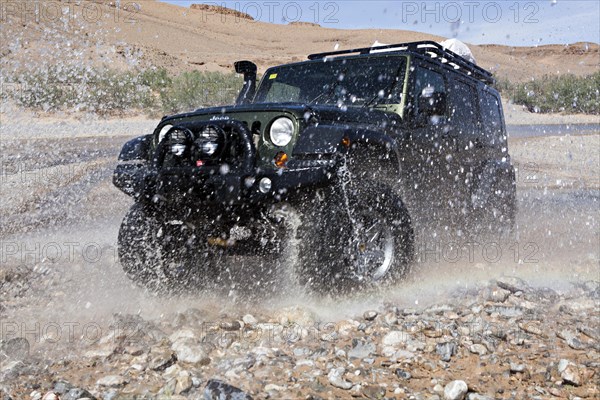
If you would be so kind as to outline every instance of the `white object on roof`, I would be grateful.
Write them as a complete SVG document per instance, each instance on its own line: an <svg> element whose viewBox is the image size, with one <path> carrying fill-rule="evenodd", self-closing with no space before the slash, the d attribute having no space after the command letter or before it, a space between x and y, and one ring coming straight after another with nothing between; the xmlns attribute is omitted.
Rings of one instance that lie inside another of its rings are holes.
<svg viewBox="0 0 600 400"><path fill-rule="evenodd" d="M451 38L444 41L440 43L443 47L459 55L469 61L475 64L476 62L474 57L471 51L467 45L461 41L455 38ZM377 53L393 51L400 50L404 50L404 47L394 47L396 48L380 49L376 49L370 50L370 53ZM371 47L384 46L389 44L382 43L376 40ZM432 45L421 45L422 48L429 47L435 47Z"/></svg>
<svg viewBox="0 0 600 400"><path fill-rule="evenodd" d="M476 62L474 57L471 51L467 45L461 41L455 38L451 38L444 41L440 43L443 47L459 55L469 61L475 64Z"/></svg>

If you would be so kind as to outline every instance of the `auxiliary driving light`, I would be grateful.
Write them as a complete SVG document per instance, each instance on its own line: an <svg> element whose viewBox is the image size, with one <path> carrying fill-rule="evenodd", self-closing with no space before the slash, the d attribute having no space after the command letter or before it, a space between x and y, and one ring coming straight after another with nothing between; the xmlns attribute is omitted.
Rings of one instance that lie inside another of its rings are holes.
<svg viewBox="0 0 600 400"><path fill-rule="evenodd" d="M269 178L265 177L261 179L259 183L259 188L260 192L267 194L271 189L272 187L272 182Z"/></svg>

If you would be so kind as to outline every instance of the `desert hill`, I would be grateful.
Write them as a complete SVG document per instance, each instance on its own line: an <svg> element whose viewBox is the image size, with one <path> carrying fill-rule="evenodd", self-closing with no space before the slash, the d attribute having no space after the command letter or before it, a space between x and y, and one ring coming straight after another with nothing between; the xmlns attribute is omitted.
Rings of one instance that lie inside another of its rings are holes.
<svg viewBox="0 0 600 400"><path fill-rule="evenodd" d="M104 65L119 69L155 66L173 71L192 70L231 71L233 62L240 59L250 59L257 63L261 71L274 64L303 60L310 53L347 48L370 46L375 40L386 43L394 43L428 39L439 40L444 38L410 31L370 29L348 30L326 28L315 24L299 23L284 25L254 21L234 10L198 6L189 8L148 0L139 2L140 8L136 10L130 2L117 6L115 1L77 4L40 1L37 5L37 14L18 8L2 15L2 28L0 32L0 66L4 72L66 64L91 65ZM598 44L575 43L568 45L550 45L535 47L513 47L497 45L471 45L473 52L480 65L512 80L526 80L546 74L566 73L587 74L597 70L600 63ZM60 7L62 15L56 13Z"/></svg>

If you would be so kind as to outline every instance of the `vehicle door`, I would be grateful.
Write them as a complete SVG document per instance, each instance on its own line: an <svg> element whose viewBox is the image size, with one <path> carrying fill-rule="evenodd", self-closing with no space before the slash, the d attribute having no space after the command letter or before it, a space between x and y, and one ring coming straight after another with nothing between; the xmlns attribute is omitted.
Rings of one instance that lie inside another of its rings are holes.
<svg viewBox="0 0 600 400"><path fill-rule="evenodd" d="M445 133L449 115L446 98L447 94L447 83L444 74L436 67L424 62L418 64L415 59L409 73L409 95L406 113L408 120L409 137L403 171L406 176L405 180L407 184L405 188L406 196L410 197L415 204L426 207L428 216L437 221L445 197L449 191L448 182L445 178L444 167L446 157L450 144Z"/></svg>
<svg viewBox="0 0 600 400"><path fill-rule="evenodd" d="M465 214L470 201L470 185L473 178L473 174L481 160L484 156L481 151L482 138L480 128L477 83L453 73L449 79L448 94L449 117L447 122L445 134L448 142L445 170L445 177L453 183L448 205L458 214Z"/></svg>

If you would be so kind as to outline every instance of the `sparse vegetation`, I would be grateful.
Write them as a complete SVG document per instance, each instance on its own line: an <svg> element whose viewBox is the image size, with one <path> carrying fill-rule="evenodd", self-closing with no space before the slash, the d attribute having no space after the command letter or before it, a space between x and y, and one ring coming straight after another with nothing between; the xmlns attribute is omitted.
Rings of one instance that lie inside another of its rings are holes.
<svg viewBox="0 0 600 400"><path fill-rule="evenodd" d="M26 73L3 80L2 99L12 99L20 106L41 111L81 111L102 114L116 114L135 109L142 110L148 114L168 113L189 111L201 107L224 105L232 103L242 85L242 78L234 73L228 74L216 72L203 72L197 71L185 72L173 77L164 69L152 69L140 71L121 72L112 70L98 70L80 67L62 68L54 67L49 69Z"/></svg>
<svg viewBox="0 0 600 400"><path fill-rule="evenodd" d="M20 106L42 111L81 111L102 114L115 114L137 109L151 115L188 111L202 107L232 104L242 84L242 77L233 73L191 71L172 76L164 69L153 69L125 72L77 67L66 68L54 67L48 69L17 75L3 81L2 99L11 98ZM513 83L504 78L499 78L496 85L505 97L510 99L516 104L522 104L533 112L546 113L555 112L600 114L600 71L591 75L580 77L573 75L548 76L522 83Z"/></svg>
<svg viewBox="0 0 600 400"><path fill-rule="evenodd" d="M511 99L514 103L526 106L530 111L542 113L559 112L573 113L600 114L600 70L593 74L581 77L570 74L566 74L558 76L545 76L539 79L521 83L512 83L505 79L498 79L497 87L505 97Z"/></svg>

